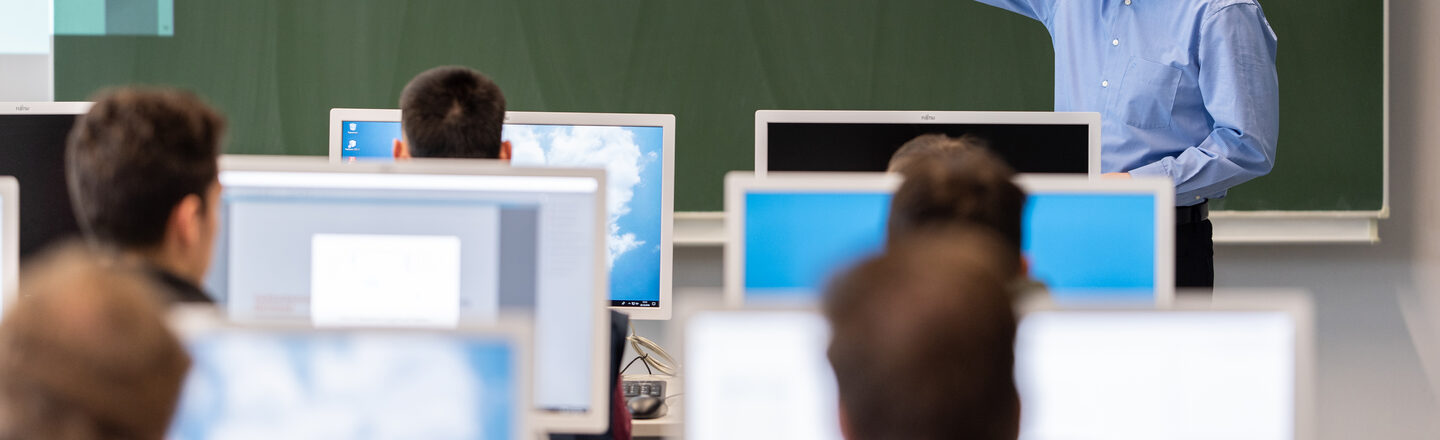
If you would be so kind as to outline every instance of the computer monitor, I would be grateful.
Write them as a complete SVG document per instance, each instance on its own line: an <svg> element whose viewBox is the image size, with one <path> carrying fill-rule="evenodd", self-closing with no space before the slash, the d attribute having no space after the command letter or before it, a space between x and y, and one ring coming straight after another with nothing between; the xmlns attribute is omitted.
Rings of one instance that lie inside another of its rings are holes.
<svg viewBox="0 0 1440 440"><path fill-rule="evenodd" d="M1066 308L1043 299L1022 305L1015 350L1015 383L1021 396L1021 438L1190 439L1237 438L1270 440L1314 438L1314 348L1312 311L1307 297L1300 292L1217 290L1212 297L1187 298L1184 294L1167 306L1099 308ZM699 312L686 321L683 350L685 361L685 427L688 439L770 438L838 439L838 401L834 373L826 358L829 324L816 312L754 309ZM905 382L904 378L875 378L895 382L895 386L924 386ZM758 396L751 389L766 390Z"/></svg>
<svg viewBox="0 0 1440 440"><path fill-rule="evenodd" d="M921 135L938 133L951 136L974 135L988 142L990 148L1020 173L1078 173L1099 176L1101 167L1100 115L1096 113L1066 112L846 111L814 111L760 110L755 113L755 172L760 175L773 171L869 172L885 171L892 155L905 143Z"/></svg>
<svg viewBox="0 0 1440 440"><path fill-rule="evenodd" d="M18 181L12 176L0 176L0 317L17 293L18 268L19 264L18 241L19 217L19 190Z"/></svg>
<svg viewBox="0 0 1440 440"><path fill-rule="evenodd" d="M1092 302L1168 302L1174 298L1174 184L1167 178L1102 179L1093 180L1072 176L1040 175L1019 175L1017 181L1027 194L1022 227L1022 252L1028 263L1030 277L1046 285L1056 299Z"/></svg>
<svg viewBox="0 0 1440 440"><path fill-rule="evenodd" d="M512 144L512 165L521 166L603 167L608 171L609 227L607 231L608 259L611 268L610 305L636 319L669 319L671 315L671 298L674 148L675 120L673 115L661 114L551 113L507 111L502 137ZM338 162L392 161L394 141L401 138L400 111L392 109L332 109L330 116L330 158Z"/></svg>
<svg viewBox="0 0 1440 440"><path fill-rule="evenodd" d="M448 331L380 329L341 329L315 330L307 327L236 325L212 319L208 325L193 317L182 317L175 324L193 361L169 432L173 439L269 438L276 439L362 438L527 439L535 436L528 423L530 384L530 351L528 323L510 323Z"/></svg>
<svg viewBox="0 0 1440 440"><path fill-rule="evenodd" d="M836 382L826 355L830 328L819 313L812 311L750 311L711 311L698 313L686 320L684 330L684 432L688 440L771 439L804 440L840 439ZM904 378L893 378L902 384Z"/></svg>
<svg viewBox="0 0 1440 440"><path fill-rule="evenodd" d="M1235 438L1281 440L1310 438L1312 351L1310 309L1304 295L1292 292L1216 292L1214 299L1189 300L1182 294L1173 307L1154 309L1070 309L1032 306L1020 323L1016 343L1016 378L1022 401L1022 438L1103 438L1120 440L1170 438Z"/></svg>
<svg viewBox="0 0 1440 440"><path fill-rule="evenodd" d="M728 304L814 304L828 279L864 258L882 251L885 242L891 195L902 183L898 175L875 173L771 173L762 178L746 172L732 172L726 178L726 296ZM1022 252L1029 264L1029 276L1045 284L1051 295L1063 301L1100 302L1165 302L1174 297L1173 188L1164 179L1090 179L1080 175L1020 175L1016 182L1028 193L1022 225Z"/></svg>
<svg viewBox="0 0 1440 440"><path fill-rule="evenodd" d="M725 293L730 304L814 304L828 279L842 270L883 251L892 193L902 184L899 175L876 173L772 173L763 178L744 172L732 172L726 175L726 221L728 236L725 246Z"/></svg>
<svg viewBox="0 0 1440 440"><path fill-rule="evenodd" d="M80 229L72 209L65 176L65 152L68 137L78 117L88 112L91 102L64 102L18 103L0 103L0 159L0 175L14 176L25 190L25 198L20 203L19 251L21 258L27 258L55 241L80 235Z"/></svg>
<svg viewBox="0 0 1440 440"><path fill-rule="evenodd" d="M491 321L500 313L512 310L533 315L536 339L536 425L557 432L604 432L609 420L609 323L604 305L607 282L604 262L605 174L597 169L514 168L495 161L414 160L402 163L332 164L322 157L222 157L221 164L220 226L207 286L224 301L230 318L244 322L306 322L319 326L368 326L445 327Z"/></svg>

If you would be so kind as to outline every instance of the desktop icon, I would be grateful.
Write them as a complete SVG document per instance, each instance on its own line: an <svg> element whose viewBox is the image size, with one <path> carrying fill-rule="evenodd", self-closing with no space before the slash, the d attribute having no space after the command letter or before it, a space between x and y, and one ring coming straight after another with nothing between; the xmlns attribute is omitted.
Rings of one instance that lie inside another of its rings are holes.
<svg viewBox="0 0 1440 440"><path fill-rule="evenodd" d="M357 141L352 139L348 143L346 149L352 151L358 150L357 143Z"/></svg>
<svg viewBox="0 0 1440 440"><path fill-rule="evenodd" d="M349 123L349 129L351 132L355 132L357 129L357 124L352 122L353 123Z"/></svg>

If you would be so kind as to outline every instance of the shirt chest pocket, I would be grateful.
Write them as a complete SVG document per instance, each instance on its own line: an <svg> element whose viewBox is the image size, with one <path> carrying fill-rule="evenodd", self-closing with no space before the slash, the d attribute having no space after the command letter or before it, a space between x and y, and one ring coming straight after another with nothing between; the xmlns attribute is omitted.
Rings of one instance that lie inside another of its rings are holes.
<svg viewBox="0 0 1440 440"><path fill-rule="evenodd" d="M1133 56L1123 76L1120 89L1111 106L1111 113L1133 127L1149 129L1167 128L1171 123L1174 105L1182 72L1178 68L1150 61Z"/></svg>

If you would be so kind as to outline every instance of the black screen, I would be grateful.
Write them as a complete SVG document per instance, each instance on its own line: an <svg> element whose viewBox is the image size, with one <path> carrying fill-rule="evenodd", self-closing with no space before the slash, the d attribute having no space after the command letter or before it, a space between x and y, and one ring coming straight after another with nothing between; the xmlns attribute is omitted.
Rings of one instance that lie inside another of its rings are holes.
<svg viewBox="0 0 1440 440"><path fill-rule="evenodd" d="M18 180L20 189L20 253L22 260L56 240L77 235L79 230L72 210L65 179L64 152L67 138L76 119L77 115L0 115L0 175L14 176Z"/></svg>
<svg viewBox="0 0 1440 440"><path fill-rule="evenodd" d="M906 142L920 135L938 133L956 137L967 134L976 135L988 141L992 149L1020 173L1088 173L1089 126L1082 124L917 124L894 123L768 123L768 171L836 171L877 172L886 170L891 156Z"/></svg>

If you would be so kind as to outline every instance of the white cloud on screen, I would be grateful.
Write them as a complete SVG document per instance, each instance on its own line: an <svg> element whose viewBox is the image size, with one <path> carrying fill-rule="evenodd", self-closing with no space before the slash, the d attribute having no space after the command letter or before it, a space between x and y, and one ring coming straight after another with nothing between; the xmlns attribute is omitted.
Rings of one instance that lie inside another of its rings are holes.
<svg viewBox="0 0 1440 440"><path fill-rule="evenodd" d="M444 342L406 339L366 344L335 341L307 346L300 352L280 341L261 337L237 336L215 346L186 385L187 404L180 409L181 419L202 427L204 439L257 439L363 438L382 439L421 438L476 438L483 428L475 417L481 404L478 391L487 385L472 374L463 354Z"/></svg>
<svg viewBox="0 0 1440 440"><path fill-rule="evenodd" d="M643 154L633 134L621 127L587 126L566 127L542 131L533 126L508 126L505 133L512 146L512 163L519 165L541 165L577 167L604 166L607 171L607 198L608 224L607 231L608 265L613 266L614 261L624 254L646 244L633 233L621 231L616 220L630 212L635 188L641 181L640 174L648 164L658 160L658 153Z"/></svg>

